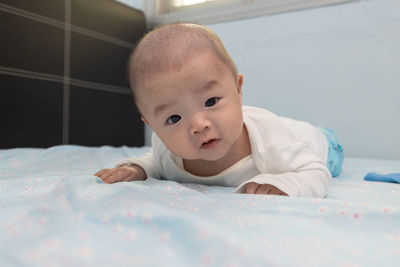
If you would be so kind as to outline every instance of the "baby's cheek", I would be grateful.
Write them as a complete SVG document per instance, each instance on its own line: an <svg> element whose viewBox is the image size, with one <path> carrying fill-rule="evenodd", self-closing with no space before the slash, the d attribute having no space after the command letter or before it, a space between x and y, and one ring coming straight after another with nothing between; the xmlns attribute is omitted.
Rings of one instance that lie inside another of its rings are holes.
<svg viewBox="0 0 400 267"><path fill-rule="evenodd" d="M238 116L232 116L228 119L225 120L227 130L226 128L227 133L233 137L234 138L238 138L243 128L243 120L242 122L241 117L240 115Z"/></svg>
<svg viewBox="0 0 400 267"><path fill-rule="evenodd" d="M182 158L187 159L193 159L195 155L193 149L194 145L188 141L185 137L177 135L169 140L171 141L167 144L165 143L168 149L174 154Z"/></svg>

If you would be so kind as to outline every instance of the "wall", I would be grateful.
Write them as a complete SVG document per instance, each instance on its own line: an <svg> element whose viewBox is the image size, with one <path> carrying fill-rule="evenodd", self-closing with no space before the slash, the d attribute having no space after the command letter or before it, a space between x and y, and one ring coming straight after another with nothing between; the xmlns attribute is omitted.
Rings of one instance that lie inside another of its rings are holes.
<svg viewBox="0 0 400 267"><path fill-rule="evenodd" d="M245 79L244 88L244 104L264 107L280 115L308 121L313 124L327 126L336 131L345 149L346 156L391 159L400 159L400 0L365 0L351 3L266 16L250 19L209 25L222 39ZM137 1L137 7L143 8L143 2Z"/></svg>
<svg viewBox="0 0 400 267"><path fill-rule="evenodd" d="M137 9L144 10L144 0L116 0L114 1L120 2L126 5L133 7Z"/></svg>
<svg viewBox="0 0 400 267"><path fill-rule="evenodd" d="M244 104L264 107L280 115L308 121L314 124L328 126L337 132L348 156L394 159L400 159L400 0L370 0L269 16L239 21L210 25L213 30L221 37L245 78L244 95Z"/></svg>

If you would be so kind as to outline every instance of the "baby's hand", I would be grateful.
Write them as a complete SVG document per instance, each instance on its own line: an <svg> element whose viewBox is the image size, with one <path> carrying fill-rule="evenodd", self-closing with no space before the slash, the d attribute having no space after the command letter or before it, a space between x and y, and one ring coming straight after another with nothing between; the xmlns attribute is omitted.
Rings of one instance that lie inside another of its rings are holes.
<svg viewBox="0 0 400 267"><path fill-rule="evenodd" d="M266 184L260 184L253 182L251 182L247 184L246 189L246 194L259 194L276 195L289 196L284 192L282 191L278 188L272 185Z"/></svg>
<svg viewBox="0 0 400 267"><path fill-rule="evenodd" d="M140 167L136 165L131 165L133 166L126 166L118 167L111 169L106 168L99 171L94 175L97 176L102 179L104 183L108 183L123 182L127 181L144 180L146 179L146 175L143 169Z"/></svg>

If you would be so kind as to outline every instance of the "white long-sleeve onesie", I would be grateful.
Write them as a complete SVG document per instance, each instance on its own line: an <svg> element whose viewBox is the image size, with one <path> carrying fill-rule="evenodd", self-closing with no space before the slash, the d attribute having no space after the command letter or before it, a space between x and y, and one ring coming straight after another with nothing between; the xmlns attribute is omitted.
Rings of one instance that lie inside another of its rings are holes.
<svg viewBox="0 0 400 267"><path fill-rule="evenodd" d="M331 178L331 174L326 166L328 154L328 144L326 138L319 130L308 123L278 116L264 109L253 107L243 106L243 119L249 135L252 153L250 158L245 158L221 173L211 177L201 177L193 175L184 170L181 158L171 153L155 133L152 138L152 151L143 157L129 159L119 162L116 166L121 166L129 164L135 164L141 166L145 171L147 176L181 182L200 183L208 185L220 185L237 187L236 192L244 192L246 183L253 182L261 184L272 184L290 196L315 197L326 197Z"/></svg>

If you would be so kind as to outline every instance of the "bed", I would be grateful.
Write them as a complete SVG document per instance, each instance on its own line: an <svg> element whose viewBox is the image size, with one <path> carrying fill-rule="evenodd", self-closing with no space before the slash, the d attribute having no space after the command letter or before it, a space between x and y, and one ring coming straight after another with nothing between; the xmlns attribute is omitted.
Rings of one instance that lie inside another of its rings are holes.
<svg viewBox="0 0 400 267"><path fill-rule="evenodd" d="M20 148L0 150L0 266L252 266L397 266L400 262L400 185L393 183L370 182L362 180L366 173L372 171L383 173L399 171L400 161L346 158L342 175L334 179L327 198L291 198L278 196L233 194L234 188L179 183L151 178L144 181L105 184L93 174L101 168L112 167L118 160L142 155L149 151L150 147L113 147L109 146L93 147L70 145L63 145L46 148Z"/></svg>

